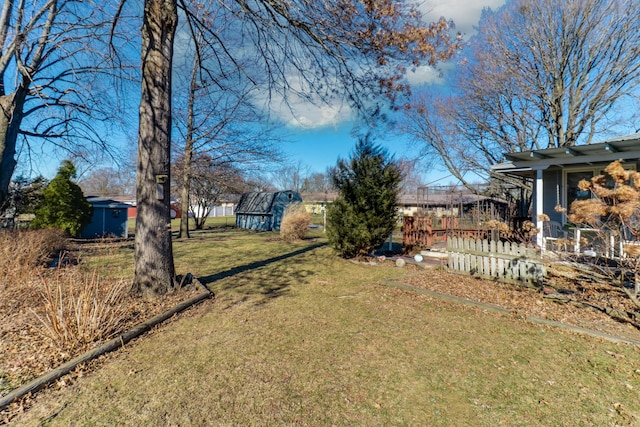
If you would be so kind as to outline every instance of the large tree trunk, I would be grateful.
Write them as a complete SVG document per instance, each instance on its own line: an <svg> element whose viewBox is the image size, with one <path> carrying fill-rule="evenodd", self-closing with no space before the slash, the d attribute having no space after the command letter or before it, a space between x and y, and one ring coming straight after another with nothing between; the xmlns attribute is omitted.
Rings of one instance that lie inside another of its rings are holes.
<svg viewBox="0 0 640 427"><path fill-rule="evenodd" d="M15 158L17 141L20 126L23 115L23 107L26 94L21 88L17 92L9 95L0 96L0 208L1 210L7 200L8 196L9 185L15 169L17 162Z"/></svg>
<svg viewBox="0 0 640 427"><path fill-rule="evenodd" d="M140 106L137 174L136 187L137 211L135 233L135 273L132 291L146 297L151 297L166 293L174 287L175 279L170 224L170 156L171 134L171 72L174 38L178 19L176 0L145 0L144 19L142 31L142 93Z"/></svg>

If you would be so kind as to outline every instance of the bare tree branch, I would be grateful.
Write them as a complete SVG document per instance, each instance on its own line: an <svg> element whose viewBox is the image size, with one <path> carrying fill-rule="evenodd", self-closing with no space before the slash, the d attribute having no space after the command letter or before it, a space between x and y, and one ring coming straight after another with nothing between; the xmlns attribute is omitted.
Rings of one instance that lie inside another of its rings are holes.
<svg viewBox="0 0 640 427"><path fill-rule="evenodd" d="M599 135L627 133L638 115L637 108L628 108L640 92L640 33L637 29L637 18L640 14L640 2L597 0L572 0L561 2L554 0L512 0L497 11L484 10L477 34L471 41L452 78L453 91L439 94L433 89L416 98L414 108L407 113L406 130L429 152L440 157L453 175L460 178L467 170L488 178L491 174L490 166L503 161L503 153L592 143Z"/></svg>
<svg viewBox="0 0 640 427"><path fill-rule="evenodd" d="M29 158L28 151L32 145L28 139L37 138L68 151L85 150L91 145L99 149L99 154L112 151L105 135L118 118L116 105L120 102L113 94L114 88L107 79L125 76L129 66L112 62L111 52L106 46L115 39L109 37L110 24L115 12L110 1L97 4L90 1L66 0L47 0L30 2L10 0L4 3L0 17L0 111L0 206L6 194L7 187L18 161L16 156L19 151ZM121 38L122 45L126 42L126 38Z"/></svg>

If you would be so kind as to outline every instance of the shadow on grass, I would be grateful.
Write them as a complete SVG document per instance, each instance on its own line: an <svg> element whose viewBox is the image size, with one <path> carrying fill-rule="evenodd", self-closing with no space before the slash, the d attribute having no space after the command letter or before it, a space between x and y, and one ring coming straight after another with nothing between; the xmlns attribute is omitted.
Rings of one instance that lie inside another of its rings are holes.
<svg viewBox="0 0 640 427"><path fill-rule="evenodd" d="M258 303L263 303L270 299L284 295L292 283L303 283L306 277L314 273L313 271L303 268L309 264L301 261L292 262L263 271L259 276L239 277L235 281L231 281L215 289L216 282L247 272L268 266L274 263L292 258L327 245L325 241L281 255L232 268L228 270L199 278L200 282L214 291L233 289L247 295L255 294L262 295L265 299Z"/></svg>

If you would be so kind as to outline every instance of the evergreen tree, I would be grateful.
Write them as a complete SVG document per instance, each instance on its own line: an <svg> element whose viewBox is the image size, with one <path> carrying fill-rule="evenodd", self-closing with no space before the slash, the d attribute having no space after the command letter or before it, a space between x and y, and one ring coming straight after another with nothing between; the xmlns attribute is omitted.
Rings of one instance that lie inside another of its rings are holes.
<svg viewBox="0 0 640 427"><path fill-rule="evenodd" d="M23 176L19 176L9 184L8 195L5 204L0 210L0 216L12 218L20 214L34 214L36 209L41 205L44 195L44 190L49 182L42 176L30 179Z"/></svg>
<svg viewBox="0 0 640 427"><path fill-rule="evenodd" d="M93 208L85 198L80 187L70 179L75 178L76 170L72 162L65 160L58 170L57 174L49 184L44 191L44 198L42 204L36 211L36 217L32 224L32 228L39 228L52 227L60 229L72 236L76 236L91 221Z"/></svg>
<svg viewBox="0 0 640 427"><path fill-rule="evenodd" d="M334 186L339 192L338 198L328 209L329 226L327 232L330 244L342 257L349 258L368 255L385 242L395 226L397 201L401 179L401 174L395 161L384 148L373 143L368 136L359 140L349 162L341 159L331 173Z"/></svg>
<svg viewBox="0 0 640 427"><path fill-rule="evenodd" d="M16 210L16 214L35 214L36 209L42 204L44 197L44 191L49 182L43 176L39 176L33 179L27 179L23 177L19 177L15 180L14 187L10 189L10 198L12 195L14 205Z"/></svg>

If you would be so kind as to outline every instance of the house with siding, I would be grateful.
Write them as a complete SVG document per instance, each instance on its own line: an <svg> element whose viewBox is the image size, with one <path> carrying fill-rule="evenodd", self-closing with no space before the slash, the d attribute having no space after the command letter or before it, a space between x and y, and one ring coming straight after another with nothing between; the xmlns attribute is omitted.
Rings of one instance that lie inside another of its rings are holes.
<svg viewBox="0 0 640 427"><path fill-rule="evenodd" d="M566 212L573 201L591 197L590 192L580 190L578 183L582 180L589 180L593 177L602 174L604 169L612 162L620 160L624 168L637 171L640 165L640 133L609 139L601 142L585 145L506 153L504 162L493 166L493 172L525 180L533 190L532 205L530 219L539 231L536 239L539 246L544 247L545 238L556 238L557 232L567 229ZM542 220L546 215L549 219L548 224Z"/></svg>

